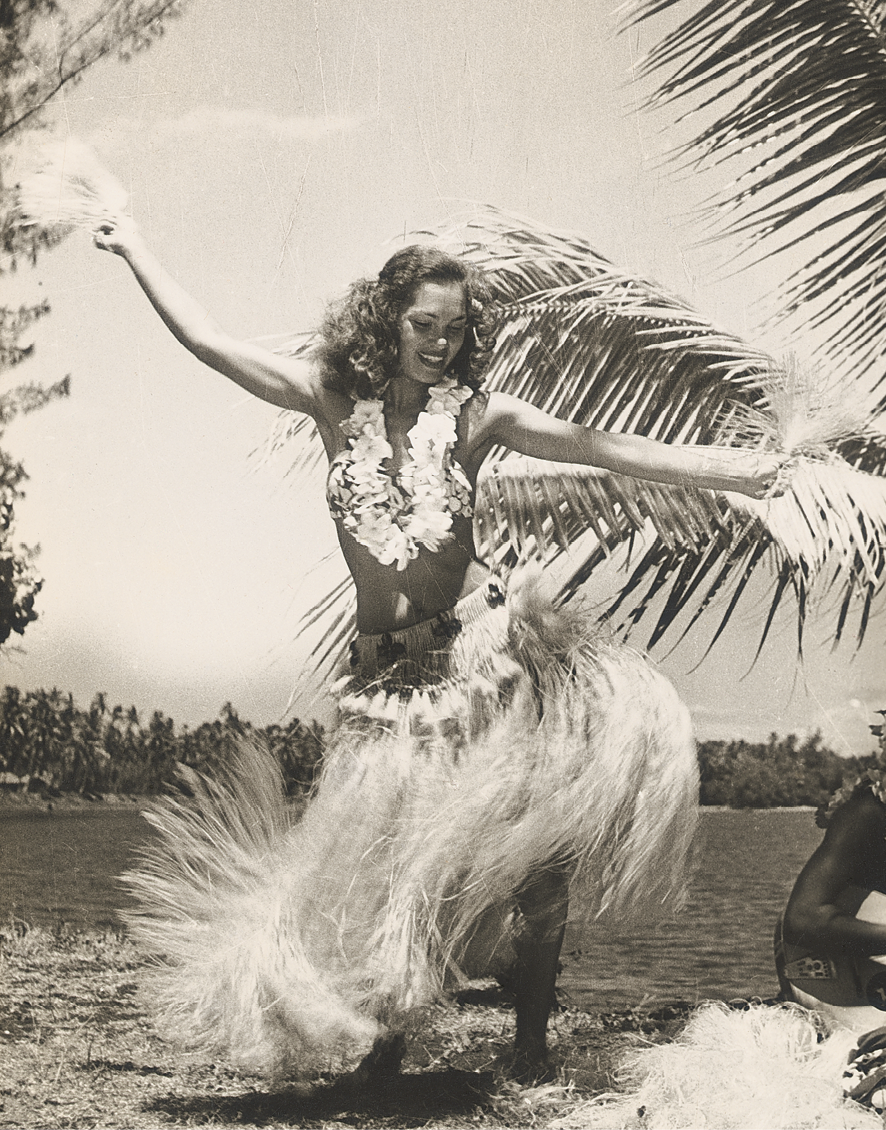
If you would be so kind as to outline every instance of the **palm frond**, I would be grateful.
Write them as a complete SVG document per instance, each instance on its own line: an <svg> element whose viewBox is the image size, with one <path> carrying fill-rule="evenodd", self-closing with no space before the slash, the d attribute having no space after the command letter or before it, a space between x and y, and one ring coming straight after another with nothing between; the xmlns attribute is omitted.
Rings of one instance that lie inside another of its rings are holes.
<svg viewBox="0 0 886 1130"><path fill-rule="evenodd" d="M603 429L637 432L671 442L710 442L722 426L724 416L738 404L763 404L763 379L773 366L772 359L703 319L684 301L652 283L619 270L578 235L552 231L527 219L487 207L473 218L437 231L422 233L482 268L506 314L488 379L488 387L513 394L558 417Z"/></svg>
<svg viewBox="0 0 886 1130"><path fill-rule="evenodd" d="M353 581L341 558L331 570L331 583L328 591L302 616L297 637L314 640L309 654L315 673L326 673L339 666L342 656L356 632L356 596Z"/></svg>
<svg viewBox="0 0 886 1130"><path fill-rule="evenodd" d="M572 594L630 537L643 534L649 547L630 572L623 588L602 614L613 623L621 612L617 628L626 637L649 612L654 596L666 600L648 639L652 647L683 618L682 637L716 601L720 611L711 642L725 629L752 574L762 565L768 566L770 595L763 639L775 612L789 592L805 610L813 594L833 600L836 641L840 640L852 606L859 606L859 644L864 633L867 608L886 582L886 479L856 470L838 458L827 462L800 457L791 491L779 498L761 502L742 496L648 483L583 466L555 464L515 456L491 465L478 486L476 520L479 555L506 569L531 556L549 560L592 537L592 547L571 561L562 582L564 598ZM881 437L880 449L886 453L886 438ZM802 616L797 627L802 640Z"/></svg>
<svg viewBox="0 0 886 1130"><path fill-rule="evenodd" d="M802 458L793 490L784 498L761 504L746 498L640 482L581 466L549 464L499 452L483 468L477 490L475 533L479 556L506 570L530 555L550 561L572 549L567 569L561 573L564 597L573 592L622 545L643 535L647 548L604 614L626 634L642 620L658 596L666 599L650 638L655 644L679 619L719 616L711 625L716 639L739 605L751 577L766 565L772 582L760 629L762 643L777 608L793 594L800 626L813 593L828 592L836 604L835 634L841 637L852 609L861 605L859 640L870 608L886 577L886 438L843 410L845 391L802 381L796 372L713 327L681 300L616 268L578 237L549 231L530 222L489 209L456 227L425 234L482 266L505 312L505 327L497 345L489 379L491 387L512 393L552 414L590 426L648 435L673 443L741 444L795 451ZM331 662L353 623L353 592L345 583L309 611L307 619L324 633L313 654Z"/></svg>
<svg viewBox="0 0 886 1130"><path fill-rule="evenodd" d="M261 465L268 465L282 460L285 464L283 476L296 476L301 483L307 478L316 479L319 472L325 468L325 458L322 442L313 420L305 415L289 411L281 411L277 416L271 432L262 448L252 453ZM309 357L317 347L317 335L311 331L288 336L276 344L273 351L287 357Z"/></svg>
<svg viewBox="0 0 886 1130"><path fill-rule="evenodd" d="M655 46L638 68L642 74L665 75L649 102L654 105L689 99L694 121L710 110L715 116L677 156L711 168L736 157L749 164L713 203L710 214L721 219L722 234L740 235L760 259L813 239L808 268L786 279L777 296L780 308L774 320L790 318L802 310L805 326L827 332L826 356L866 378L874 389L886 378L883 343L886 326L886 119L886 3L879 0L711 0L688 16ZM680 0L633 0L627 7L627 23L638 24L679 6ZM822 232L829 237L821 250Z"/></svg>

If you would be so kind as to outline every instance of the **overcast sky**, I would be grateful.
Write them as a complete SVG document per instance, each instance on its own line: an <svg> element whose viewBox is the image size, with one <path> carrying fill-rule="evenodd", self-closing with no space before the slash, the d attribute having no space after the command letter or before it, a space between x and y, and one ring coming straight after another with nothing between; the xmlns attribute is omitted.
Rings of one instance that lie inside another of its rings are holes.
<svg viewBox="0 0 886 1130"><path fill-rule="evenodd" d="M162 262L228 329L250 339L309 329L327 300L355 277L378 269L401 234L461 212L473 202L490 203L584 235L616 263L677 291L723 327L771 350L783 346L759 331L766 308L762 298L785 268L773 262L737 278L727 277L734 248L699 246L691 208L716 186L712 178L679 176L661 158L682 134L667 111L651 115L637 108L645 89L631 81L632 64L650 43L650 32L617 35L610 0L318 0L314 2L193 0L159 43L127 64L112 61L95 68L56 102L57 128L88 141L130 192L133 213ZM305 666L305 646L295 641L299 617L328 583L334 533L319 497L250 458L274 424L275 412L203 367L177 346L145 301L121 260L93 249L86 234L76 234L13 282L19 297L48 296L53 312L36 330L37 354L19 376L48 382L72 373L72 397L13 425L5 442L32 477L17 519L21 540L42 545L40 619L0 662L2 681L26 688L58 686L86 706L94 693L192 724L214 717L227 699L256 724L282 719ZM794 624L786 614L749 675L761 612L753 605L698 669L707 634L655 654L692 707L700 737L746 737L820 729L841 752L867 752L873 711L885 704L881 621L873 623L864 651L829 650L830 620L811 625L806 667L795 663ZM323 704L299 697L293 705L303 717L323 713Z"/></svg>

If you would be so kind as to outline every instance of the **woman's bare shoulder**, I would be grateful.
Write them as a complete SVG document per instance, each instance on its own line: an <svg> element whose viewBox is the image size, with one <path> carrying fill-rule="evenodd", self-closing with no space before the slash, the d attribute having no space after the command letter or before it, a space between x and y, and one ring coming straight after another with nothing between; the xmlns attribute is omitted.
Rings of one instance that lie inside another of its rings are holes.
<svg viewBox="0 0 886 1130"><path fill-rule="evenodd" d="M510 411L521 402L509 394L483 388L475 392L462 409L463 416L467 423L469 431L477 442L482 443L495 429L502 416Z"/></svg>
<svg viewBox="0 0 886 1130"><path fill-rule="evenodd" d="M289 382L295 392L299 410L303 411L315 418L319 424L322 420L336 422L353 407L352 401L341 391L319 352L313 350L301 352L291 357L277 355L277 362L280 372Z"/></svg>

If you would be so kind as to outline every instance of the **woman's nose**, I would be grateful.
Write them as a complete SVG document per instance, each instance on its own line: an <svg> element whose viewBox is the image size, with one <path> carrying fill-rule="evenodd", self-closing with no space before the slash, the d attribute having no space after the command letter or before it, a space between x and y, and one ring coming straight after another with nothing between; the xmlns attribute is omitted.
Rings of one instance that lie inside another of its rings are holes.
<svg viewBox="0 0 886 1130"><path fill-rule="evenodd" d="M437 341L437 344L444 347L448 345L448 338L445 336L440 336Z"/></svg>

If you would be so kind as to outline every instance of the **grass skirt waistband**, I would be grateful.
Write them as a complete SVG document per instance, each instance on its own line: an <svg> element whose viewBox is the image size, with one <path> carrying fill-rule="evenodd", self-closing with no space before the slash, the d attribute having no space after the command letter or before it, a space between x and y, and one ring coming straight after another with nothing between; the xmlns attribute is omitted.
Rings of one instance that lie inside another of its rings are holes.
<svg viewBox="0 0 886 1130"><path fill-rule="evenodd" d="M555 608L531 577L505 595L500 582L490 582L442 617L390 635L357 638L351 670L338 685L341 722L330 738L318 787L300 821L289 815L276 765L264 750L244 746L223 780L201 783L193 803L163 801L152 816L162 839L130 880L142 909L128 918L136 939L164 957L155 988L168 1030L252 1069L299 1072L361 1054L378 1034L405 1025L411 1014L459 979L505 968L513 958L511 942L520 925L515 898L528 877L554 865L570 869L572 916L589 919L603 911L647 918L682 896L684 864L694 826L697 796L696 755L687 713L670 684L640 654L598 638L578 605Z"/></svg>

